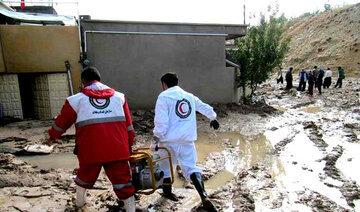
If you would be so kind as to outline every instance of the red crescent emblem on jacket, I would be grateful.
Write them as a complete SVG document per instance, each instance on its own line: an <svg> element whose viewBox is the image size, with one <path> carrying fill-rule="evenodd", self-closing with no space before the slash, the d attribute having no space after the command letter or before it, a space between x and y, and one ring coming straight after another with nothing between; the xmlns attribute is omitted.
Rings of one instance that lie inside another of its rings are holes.
<svg viewBox="0 0 360 212"><path fill-rule="evenodd" d="M96 103L101 104L103 104L103 102L98 100L101 100L99 99L95 99Z"/></svg>
<svg viewBox="0 0 360 212"><path fill-rule="evenodd" d="M185 114L187 112L184 112L183 108L182 108L185 103L184 102L179 105L179 109L182 114Z"/></svg>

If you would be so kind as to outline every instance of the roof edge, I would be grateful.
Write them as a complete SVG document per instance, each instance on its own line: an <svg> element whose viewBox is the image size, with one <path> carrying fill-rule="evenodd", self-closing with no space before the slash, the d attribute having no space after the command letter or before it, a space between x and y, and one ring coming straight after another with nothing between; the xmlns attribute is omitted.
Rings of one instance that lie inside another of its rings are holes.
<svg viewBox="0 0 360 212"><path fill-rule="evenodd" d="M110 20L92 19L82 19L81 21L87 22L100 23L104 22L111 23L121 23L140 24L145 24L168 25L179 25L206 26L226 26L243 27L247 27L250 25L244 24L230 24L212 23L198 23L180 22L159 22L153 21L155 22L149 21L140 21L114 20Z"/></svg>

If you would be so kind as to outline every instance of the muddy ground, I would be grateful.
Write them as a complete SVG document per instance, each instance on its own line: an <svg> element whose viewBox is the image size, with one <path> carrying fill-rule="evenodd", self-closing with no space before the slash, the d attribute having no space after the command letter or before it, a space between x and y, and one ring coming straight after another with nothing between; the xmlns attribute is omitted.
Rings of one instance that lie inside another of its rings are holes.
<svg viewBox="0 0 360 212"><path fill-rule="evenodd" d="M205 117L198 115L198 124L199 138L197 142L199 166L203 168L203 173L207 190L220 211L360 211L360 154L360 113L359 92L353 88L360 85L358 79L346 78L342 89L327 88L321 96L316 93L313 98L304 93L298 93L295 88L288 92L284 90L282 85L274 85L274 79L262 85L256 93L257 99L265 100L266 104L245 105L241 104L214 105L219 117L221 128L217 131L211 130ZM53 121L33 121L2 120L0 130L0 211L118 211L122 209L122 203L117 201L111 189L111 185L102 172L94 189L87 192L87 204L81 209L75 207L74 202L75 185L72 180L76 173L77 159L72 153L74 146L74 128L70 129L55 146L51 155L39 156L26 156L27 152L22 149L30 144L43 144L47 138L47 130ZM192 186L182 178L180 170L174 185L174 192L180 197L181 201L176 203L163 199L160 190L151 195L137 195L137 209L143 211L202 211L200 200ZM137 133L136 147L147 146L151 138L153 111L132 111L134 127Z"/></svg>

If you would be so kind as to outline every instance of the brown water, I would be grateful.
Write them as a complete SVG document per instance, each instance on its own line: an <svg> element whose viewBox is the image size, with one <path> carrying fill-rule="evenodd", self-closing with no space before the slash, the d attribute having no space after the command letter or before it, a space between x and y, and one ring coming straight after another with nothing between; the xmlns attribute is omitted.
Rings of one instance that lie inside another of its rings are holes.
<svg viewBox="0 0 360 212"><path fill-rule="evenodd" d="M197 148L198 162L205 162L210 153L221 152L225 155L225 164L214 164L217 165L226 167L216 174L204 183L208 192L213 191L230 182L233 178L241 169L250 167L258 163L270 160L271 145L263 134L248 137L236 132L231 132L213 133L199 132L198 139L195 144ZM71 169L78 167L78 164L76 156L70 153L54 154L42 156L23 156L19 158L42 169L58 168ZM181 178L175 173L175 181L173 186L177 188L177 192L181 193L184 197L180 206L177 206L179 211L190 211L194 206L200 203L200 199L195 189L184 189L185 180ZM152 202L152 195L143 198L151 202ZM231 211L230 209L225 211Z"/></svg>
<svg viewBox="0 0 360 212"><path fill-rule="evenodd" d="M287 111L287 109L283 107L277 106L271 106L275 109L283 112Z"/></svg>
<svg viewBox="0 0 360 212"><path fill-rule="evenodd" d="M264 135L258 135L250 137L246 137L236 132L216 133L199 132L198 139L195 144L197 149L198 162L204 162L206 158L211 153L225 151L225 154L228 154L226 148L227 144L239 149L239 154L227 157L225 164L218 164L226 166L226 169L218 173L206 182L206 187L210 189L216 189L229 182L238 171L243 168L248 168L267 159L271 150L271 146ZM36 156L20 156L19 158L31 164L36 166L40 169L60 168L67 169L73 169L78 167L78 161L76 156L70 153L62 153L60 154L55 154ZM178 176L175 172L175 180L174 187L181 188L183 187L185 180L178 177Z"/></svg>
<svg viewBox="0 0 360 212"><path fill-rule="evenodd" d="M78 168L78 161L76 155L75 155L71 153L63 153L59 154L42 155L32 156L19 156L18 158L24 161L36 166L40 169L52 169L50 168L58 169L56 168L71 169Z"/></svg>
<svg viewBox="0 0 360 212"><path fill-rule="evenodd" d="M313 107L309 107L305 108L299 110L302 111L309 113L317 113L318 112L323 108L319 106L311 106Z"/></svg>

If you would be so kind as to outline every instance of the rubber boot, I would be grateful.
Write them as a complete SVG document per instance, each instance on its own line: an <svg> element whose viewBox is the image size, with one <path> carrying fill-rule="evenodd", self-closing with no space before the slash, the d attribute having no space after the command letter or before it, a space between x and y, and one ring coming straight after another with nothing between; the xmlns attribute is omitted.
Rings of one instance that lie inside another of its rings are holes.
<svg viewBox="0 0 360 212"><path fill-rule="evenodd" d="M81 207L85 205L85 201L86 189L81 187L77 185L76 188L76 205L77 207Z"/></svg>
<svg viewBox="0 0 360 212"><path fill-rule="evenodd" d="M217 211L216 207L214 205L210 199L209 199L206 191L205 190L204 184L201 175L201 173L197 172L190 174L190 179L191 179L193 183L201 198L204 209L205 209L208 211L213 212Z"/></svg>
<svg viewBox="0 0 360 212"><path fill-rule="evenodd" d="M172 192L172 185L162 185L163 195L166 198L173 201L177 202L178 200L178 199ZM171 183L171 178L164 178L163 183Z"/></svg>
<svg viewBox="0 0 360 212"><path fill-rule="evenodd" d="M134 195L125 200L123 200L124 204L124 209L125 207L126 212L135 212L135 199Z"/></svg>

